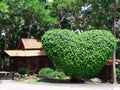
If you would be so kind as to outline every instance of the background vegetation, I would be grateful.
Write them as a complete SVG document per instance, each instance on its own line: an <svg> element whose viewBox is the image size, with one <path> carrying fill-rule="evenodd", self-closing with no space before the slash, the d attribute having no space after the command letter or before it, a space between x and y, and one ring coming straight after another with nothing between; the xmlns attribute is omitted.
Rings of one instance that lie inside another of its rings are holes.
<svg viewBox="0 0 120 90"><path fill-rule="evenodd" d="M76 30L81 32L83 31L87 31L91 29L102 29L109 30L113 33L113 24L114 12L113 14L114 8L114 1L116 0L53 0L53 2L48 2L48 0L1 0L0 3L0 56L0 64L3 63L3 58L2 51L5 49L16 49L19 40L24 37L26 38L30 37L32 38L33 37L37 39L40 39L44 32L52 28L60 28L64 29L66 28L71 30L76 31ZM116 24L117 32L117 36L116 34L117 40L117 58L120 58L120 53L119 55L120 49L120 44L119 40L120 36L120 0L117 0L118 5L117 6L117 26ZM3 68L4 67L0 67L2 70ZM2 65L0 65L0 66L4 66Z"/></svg>

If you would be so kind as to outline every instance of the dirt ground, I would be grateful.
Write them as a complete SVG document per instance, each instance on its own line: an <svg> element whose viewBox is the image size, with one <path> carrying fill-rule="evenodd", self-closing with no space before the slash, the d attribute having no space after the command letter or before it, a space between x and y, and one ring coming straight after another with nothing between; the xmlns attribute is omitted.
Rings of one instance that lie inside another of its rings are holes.
<svg viewBox="0 0 120 90"><path fill-rule="evenodd" d="M4 78L0 78L0 90L120 90L120 84L116 84L116 85L108 83L101 83L97 84L89 83L83 83L85 84L81 83L56 83L44 82L40 82L33 84L26 83L13 80L11 80L11 79L7 77L2 77Z"/></svg>
<svg viewBox="0 0 120 90"><path fill-rule="evenodd" d="M86 84L72 83L73 84L67 83L54 83L40 82L36 84L31 84L19 82L11 80L0 80L0 90L120 90L120 84L112 85L114 84L108 84L110 83L106 84L102 83L103 84L99 83L101 84Z"/></svg>

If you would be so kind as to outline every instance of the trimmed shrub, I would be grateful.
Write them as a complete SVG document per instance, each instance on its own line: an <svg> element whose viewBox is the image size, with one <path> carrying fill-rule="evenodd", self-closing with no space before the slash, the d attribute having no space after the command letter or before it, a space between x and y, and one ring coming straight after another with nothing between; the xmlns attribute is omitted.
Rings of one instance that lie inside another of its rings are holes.
<svg viewBox="0 0 120 90"><path fill-rule="evenodd" d="M47 77L49 74L50 73L54 72L54 70L50 68L44 68L40 69L38 73L40 77L41 76Z"/></svg>
<svg viewBox="0 0 120 90"><path fill-rule="evenodd" d="M54 70L50 68L44 68L39 71L39 75L50 79L65 79L67 77L64 73L64 72Z"/></svg>
<svg viewBox="0 0 120 90"><path fill-rule="evenodd" d="M19 68L18 71L18 73L22 75L29 74L29 72L27 68Z"/></svg>
<svg viewBox="0 0 120 90"><path fill-rule="evenodd" d="M56 71L52 72L54 73L49 73L49 74L48 78L55 79L65 79L67 77L64 72Z"/></svg>
<svg viewBox="0 0 120 90"><path fill-rule="evenodd" d="M50 30L43 35L42 40L43 47L49 57L52 61L57 67L57 68L62 69L65 73L67 75L72 77L73 78L81 79L84 78L89 78L93 76L99 72L103 67L107 61L111 56L116 45L115 39L111 33L107 31L103 30L93 30L84 32L79 35L76 34L70 31L65 29L61 30L62 29L57 29L55 30Z"/></svg>

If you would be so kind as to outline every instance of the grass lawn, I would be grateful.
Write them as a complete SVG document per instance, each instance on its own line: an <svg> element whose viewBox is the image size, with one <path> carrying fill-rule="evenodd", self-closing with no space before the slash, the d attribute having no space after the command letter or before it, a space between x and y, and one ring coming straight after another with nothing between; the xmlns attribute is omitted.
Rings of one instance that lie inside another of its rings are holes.
<svg viewBox="0 0 120 90"><path fill-rule="evenodd" d="M44 82L57 83L69 83L69 79L64 80L56 79L55 79L41 78L43 77L39 78L41 77L29 76L27 77L25 77L15 78L16 81L18 81L22 82L36 84L34 83Z"/></svg>
<svg viewBox="0 0 120 90"><path fill-rule="evenodd" d="M18 77L14 79L17 81L28 83L38 83L36 82L40 81L41 78L33 76L27 76L23 77Z"/></svg>
<svg viewBox="0 0 120 90"><path fill-rule="evenodd" d="M40 77L37 76L37 74L33 75L25 76L16 77L15 80L20 82L29 83L35 84L36 83L43 82L56 83L92 83L96 84L101 83L107 83L97 78L93 78L86 80L80 80L74 81L69 78L71 77L66 77L65 79L61 79L57 78L52 79ZM111 81L107 82L110 83L110 82Z"/></svg>
<svg viewBox="0 0 120 90"><path fill-rule="evenodd" d="M28 79L22 78L16 81L19 81L27 83L33 83L31 84L36 83L41 79L39 78L28 78L30 79L26 78Z"/></svg>

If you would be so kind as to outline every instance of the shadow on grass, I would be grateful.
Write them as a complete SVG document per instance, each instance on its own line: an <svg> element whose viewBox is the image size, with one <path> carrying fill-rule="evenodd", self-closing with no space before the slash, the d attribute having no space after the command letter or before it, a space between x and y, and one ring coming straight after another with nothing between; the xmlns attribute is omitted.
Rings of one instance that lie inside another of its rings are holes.
<svg viewBox="0 0 120 90"><path fill-rule="evenodd" d="M82 80L72 81L69 79L65 80L55 79L43 78L40 79L36 81L39 82L43 82L52 83L56 83L67 84L71 84L69 83L74 84L79 83L83 84L86 83Z"/></svg>
<svg viewBox="0 0 120 90"><path fill-rule="evenodd" d="M57 83L71 83L67 80L61 80L49 79L43 78L37 81L38 82L44 82Z"/></svg>

